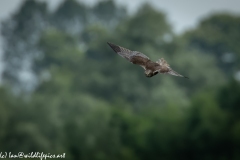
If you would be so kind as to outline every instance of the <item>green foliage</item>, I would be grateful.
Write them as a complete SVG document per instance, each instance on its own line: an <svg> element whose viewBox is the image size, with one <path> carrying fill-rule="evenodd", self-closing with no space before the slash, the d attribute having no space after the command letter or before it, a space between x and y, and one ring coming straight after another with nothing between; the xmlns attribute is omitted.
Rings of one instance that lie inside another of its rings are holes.
<svg viewBox="0 0 240 160"><path fill-rule="evenodd" d="M3 22L2 32L5 45L4 51L5 67L4 82L0 90L0 152L25 152L66 153L66 159L101 160L109 159L114 160L146 160L207 159L239 159L240 139L239 103L240 83L234 80L228 81L223 71L228 70L231 74L235 72L238 65L234 63L234 67L222 64L220 60L223 52L231 52L237 56L239 47L236 43L239 33L237 29L239 17L219 14L203 20L197 28L177 37L173 32L171 26L163 13L154 9L148 4L143 5L136 14L130 16L126 14L125 8L117 6L113 0L102 1L90 8L74 0L66 0L53 12L48 12L44 3L33 0L24 2L21 8L9 19ZM111 50L107 45L108 41L118 44L124 47L142 52L155 61L163 57L167 60L173 69L182 74L188 76L189 80L167 75L158 75L150 79L145 77L141 68L126 61ZM25 72L35 75L23 85L21 77L15 73L22 74L22 66L28 63L28 69L23 67ZM14 94L17 89L24 90L34 83L31 92L19 92L23 94Z"/></svg>
<svg viewBox="0 0 240 160"><path fill-rule="evenodd" d="M188 88L189 93L194 93L207 88L216 89L220 86L226 83L226 78L219 68L217 67L216 60L212 55L206 55L203 53L196 50L191 50L191 49L187 51L185 50L178 50L178 52L171 56L170 62L168 63L173 64L172 68L178 68L178 71L184 75L185 75L189 76L190 80L189 81L181 82L181 86L183 85Z"/></svg>
<svg viewBox="0 0 240 160"><path fill-rule="evenodd" d="M121 34L118 35L122 38L120 39L125 39L125 41L124 45L127 47L133 47L129 45L129 43L133 45L139 46L143 48L147 46L144 45L150 44L155 47L160 46L167 41L168 41L168 36L171 40L172 33L171 28L166 19L164 14L153 9L150 5L146 4L139 9L138 13L134 16L125 21L124 23L120 25L118 29Z"/></svg>
<svg viewBox="0 0 240 160"><path fill-rule="evenodd" d="M126 17L126 12L127 12L125 8L118 6L117 6L113 0L103 0L105 1L101 1L95 5L92 9L92 13L90 13L91 15L92 20L90 20L90 22L95 23L99 23L105 26L109 29L116 26L117 25L119 21L124 20L122 19Z"/></svg>
<svg viewBox="0 0 240 160"><path fill-rule="evenodd" d="M35 1L25 0L21 7L11 18L6 20L2 22L1 33L3 37L4 41L3 40L4 46L4 54L3 56L5 68L3 75L3 81L10 85L14 85L17 89L21 88L19 84L23 83L24 77L22 79L21 73L26 72L31 73L31 69L32 61L38 54L37 46L36 45L40 36L41 36L42 30L46 27L47 23L47 19L48 13L46 4L41 2Z"/></svg>
<svg viewBox="0 0 240 160"><path fill-rule="evenodd" d="M239 83L234 80L232 80L229 85L222 88L219 93L219 100L220 104L219 104L223 109L231 111L234 113L238 114L240 110L239 106L240 102L240 87Z"/></svg>
<svg viewBox="0 0 240 160"><path fill-rule="evenodd" d="M232 74L236 71L239 66L238 62L240 57L240 48L238 43L240 39L239 27L240 25L240 17L232 15L224 14L216 14L218 15L213 15L201 21L201 22L197 28L191 31L187 32L185 36L188 40L189 46L195 48L199 49L205 52L213 54L217 58L218 64L228 76L232 76Z"/></svg>
<svg viewBox="0 0 240 160"><path fill-rule="evenodd" d="M87 16L88 12L87 8L83 5L79 3L75 0L64 0L60 5L57 10L53 13L52 18L52 24L57 28L64 31L69 33L73 35L75 34L79 34L79 33L85 26L87 22Z"/></svg>

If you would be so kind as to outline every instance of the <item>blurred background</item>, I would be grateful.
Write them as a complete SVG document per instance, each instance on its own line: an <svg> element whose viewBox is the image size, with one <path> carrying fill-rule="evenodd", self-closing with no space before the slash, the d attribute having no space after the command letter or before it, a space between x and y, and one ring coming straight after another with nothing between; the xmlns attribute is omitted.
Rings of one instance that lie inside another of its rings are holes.
<svg viewBox="0 0 240 160"><path fill-rule="evenodd" d="M111 0L100 1L94 0L89 1L65 0L1 0L0 4L1 36L1 54L0 68L1 72L0 91L0 152L25 152L66 153L66 159L71 160L166 160L186 159L201 160L240 160L240 26L240 18L239 1L230 0L226 2L212 1L191 1L184 0L177 2L164 0L160 1L154 0L129 1ZM158 75L151 78L146 78L141 68L128 62L116 54L106 43L108 41L130 49L142 52L155 61L164 57L177 72L190 77L190 80L166 75Z"/></svg>

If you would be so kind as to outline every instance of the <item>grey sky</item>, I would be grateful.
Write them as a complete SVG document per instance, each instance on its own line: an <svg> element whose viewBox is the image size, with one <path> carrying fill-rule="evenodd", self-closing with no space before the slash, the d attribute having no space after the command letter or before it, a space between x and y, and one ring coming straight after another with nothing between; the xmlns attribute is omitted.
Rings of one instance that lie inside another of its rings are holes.
<svg viewBox="0 0 240 160"><path fill-rule="evenodd" d="M213 13L220 12L228 12L238 14L240 14L240 0L114 0L119 4L127 7L130 13L134 13L142 3L148 2L152 4L155 8L160 9L165 12L174 29L177 33L181 33L182 32L188 28L194 27L201 18ZM49 3L51 8L55 8L62 0L50 0L48 1ZM99 1L100 0L77 0L86 4L92 5Z"/></svg>
<svg viewBox="0 0 240 160"><path fill-rule="evenodd" d="M240 14L240 0L115 0L118 4L123 5L127 7L129 12L134 13L141 4L145 2L149 2L158 9L162 10L166 13L176 32L180 33L186 29L190 27L194 27L201 18L215 12L228 12ZM20 5L23 0L0 0L0 22L5 18L9 17ZM55 7L64 0L38 0L41 1L47 1L51 9L57 8ZM77 0L90 5L92 5L100 0Z"/></svg>
<svg viewBox="0 0 240 160"><path fill-rule="evenodd" d="M118 4L123 5L127 7L130 13L134 13L137 9L142 3L147 2L151 3L155 8L160 9L165 12L174 29L176 33L181 33L189 28L195 27L200 19L213 13L220 12L228 12L236 14L240 14L240 0L115 0ZM0 21L4 20L13 14L19 7L23 0L0 0ZM64 0L38 0L41 1L48 1L50 9L54 9ZM93 5L100 0L77 0L89 5ZM0 38L0 74L2 69L1 60L1 54L2 50L1 43L1 36Z"/></svg>

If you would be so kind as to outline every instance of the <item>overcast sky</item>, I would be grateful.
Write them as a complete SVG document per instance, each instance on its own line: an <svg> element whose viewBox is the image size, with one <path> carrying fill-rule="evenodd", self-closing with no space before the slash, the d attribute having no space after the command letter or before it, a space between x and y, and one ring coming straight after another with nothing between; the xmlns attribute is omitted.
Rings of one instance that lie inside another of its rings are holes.
<svg viewBox="0 0 240 160"><path fill-rule="evenodd" d="M168 18L172 24L176 32L180 33L186 29L190 27L194 27L201 18L206 16L215 12L229 12L237 14L240 14L240 0L115 0L118 4L123 5L127 7L129 12L134 13L141 4L145 2L149 2L158 9L162 10L166 13ZM23 0L0 0L0 21L10 16L19 7ZM38 0L41 1L47 1L51 9L56 8L63 0ZM92 5L100 0L77 0L87 4Z"/></svg>
<svg viewBox="0 0 240 160"><path fill-rule="evenodd" d="M181 33L187 29L196 26L199 20L213 13L220 12L228 12L240 15L240 0L115 0L118 4L126 6L129 12L133 14L142 3L147 2L151 3L155 8L160 9L166 13L168 19L171 23L176 33ZM23 0L0 0L0 22L5 19L11 16L19 7ZM54 9L64 0L38 0L41 1L48 1L50 9ZM100 0L78 0L88 5L93 5ZM1 53L2 49L1 44L1 35L0 38L0 73L1 71Z"/></svg>

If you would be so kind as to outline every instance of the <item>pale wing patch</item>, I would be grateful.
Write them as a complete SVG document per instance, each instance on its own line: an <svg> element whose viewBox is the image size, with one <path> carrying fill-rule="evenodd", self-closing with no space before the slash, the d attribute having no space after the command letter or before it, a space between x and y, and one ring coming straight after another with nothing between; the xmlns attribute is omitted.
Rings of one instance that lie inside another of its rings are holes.
<svg viewBox="0 0 240 160"><path fill-rule="evenodd" d="M170 65L166 62L168 61L164 60L164 58L162 58L157 61L155 62L162 66L170 67Z"/></svg>

